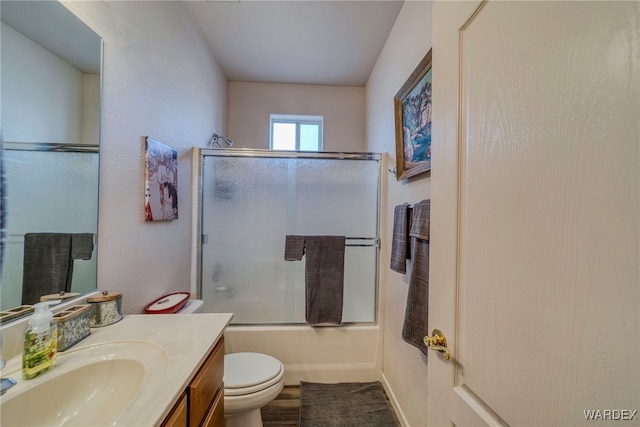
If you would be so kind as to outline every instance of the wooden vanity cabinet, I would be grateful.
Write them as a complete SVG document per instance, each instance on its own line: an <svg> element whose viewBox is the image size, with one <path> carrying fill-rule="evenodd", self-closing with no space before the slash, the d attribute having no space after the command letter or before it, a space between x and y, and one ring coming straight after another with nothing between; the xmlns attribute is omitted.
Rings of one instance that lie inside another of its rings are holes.
<svg viewBox="0 0 640 427"><path fill-rule="evenodd" d="M183 393L179 400L165 420L162 425L164 427L188 427L187 394Z"/></svg>
<svg viewBox="0 0 640 427"><path fill-rule="evenodd" d="M224 392L223 385L224 363L224 339L221 338L201 366L178 402L162 424L163 427L224 427Z"/></svg>

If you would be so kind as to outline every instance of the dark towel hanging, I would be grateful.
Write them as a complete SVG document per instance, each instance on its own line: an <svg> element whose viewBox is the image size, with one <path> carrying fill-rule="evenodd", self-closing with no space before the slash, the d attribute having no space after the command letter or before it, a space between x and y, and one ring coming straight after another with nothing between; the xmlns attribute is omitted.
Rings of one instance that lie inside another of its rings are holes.
<svg viewBox="0 0 640 427"><path fill-rule="evenodd" d="M296 235L286 235L285 244L285 253L284 258L288 261L292 261L301 260L304 254L305 237Z"/></svg>
<svg viewBox="0 0 640 427"><path fill-rule="evenodd" d="M41 296L55 293L71 291L72 283L74 259L88 260L92 257L94 235L90 233L26 233L24 239L23 277L22 304L30 305L39 302Z"/></svg>
<svg viewBox="0 0 640 427"><path fill-rule="evenodd" d="M305 284L306 320L309 325L331 324L338 325L342 324L344 272L345 236L305 236L305 252L306 256L305 269Z"/></svg>
<svg viewBox="0 0 640 427"><path fill-rule="evenodd" d="M72 241L72 235L67 233L26 233L24 239L23 279L22 304L30 305L39 302L40 296L64 291L70 293L73 271L73 259L71 255Z"/></svg>
<svg viewBox="0 0 640 427"><path fill-rule="evenodd" d="M412 270L409 285L402 336L406 342L416 347L427 356L427 348L423 342L423 337L428 335L429 274L429 254L430 200L424 200L414 205L412 217L412 225L409 233L412 247Z"/></svg>
<svg viewBox="0 0 640 427"><path fill-rule="evenodd" d="M406 260L410 258L408 240L409 242L409 204L407 203L394 207L394 213L393 232L391 253L390 262L390 268L399 273L406 274Z"/></svg>
<svg viewBox="0 0 640 427"><path fill-rule="evenodd" d="M72 242L71 255L72 259L78 259L87 260L91 259L94 246L93 244L94 234L90 233L77 233L72 235Z"/></svg>
<svg viewBox="0 0 640 427"><path fill-rule="evenodd" d="M287 235L285 243L285 260L291 261L300 260L306 255L305 266L305 293L306 321L310 326L329 325L340 325L342 320L344 285L344 276L345 236L303 236Z"/></svg>

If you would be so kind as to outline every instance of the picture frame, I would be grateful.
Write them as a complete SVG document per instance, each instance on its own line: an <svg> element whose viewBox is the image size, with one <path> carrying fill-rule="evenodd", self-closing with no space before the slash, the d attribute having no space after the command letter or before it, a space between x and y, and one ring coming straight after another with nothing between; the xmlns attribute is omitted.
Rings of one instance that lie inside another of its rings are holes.
<svg viewBox="0 0 640 427"><path fill-rule="evenodd" d="M431 170L431 121L432 101L431 97L432 89L432 50L430 49L394 97L395 134L396 140L396 176L397 182Z"/></svg>
<svg viewBox="0 0 640 427"><path fill-rule="evenodd" d="M178 219L178 195L177 191L178 187L177 152L176 150L150 137L146 136L144 139L144 146L145 168L144 174L145 184L145 221L162 221Z"/></svg>

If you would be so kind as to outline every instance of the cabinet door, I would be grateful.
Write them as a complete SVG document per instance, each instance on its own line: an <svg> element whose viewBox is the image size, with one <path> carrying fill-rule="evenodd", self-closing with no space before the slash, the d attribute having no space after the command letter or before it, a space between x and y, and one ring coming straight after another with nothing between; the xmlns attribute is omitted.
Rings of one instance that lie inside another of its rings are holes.
<svg viewBox="0 0 640 427"><path fill-rule="evenodd" d="M221 388L218 392L213 405L207 414L200 427L224 427L224 390Z"/></svg>
<svg viewBox="0 0 640 427"><path fill-rule="evenodd" d="M187 427L188 416L187 409L187 397L185 392L182 396L162 425L162 427Z"/></svg>
<svg viewBox="0 0 640 427"><path fill-rule="evenodd" d="M224 369L223 365L224 361L224 340L221 339L205 361L188 388L189 400L189 425L194 427L200 425L207 412L211 406L215 395L218 390L222 391L222 385Z"/></svg>

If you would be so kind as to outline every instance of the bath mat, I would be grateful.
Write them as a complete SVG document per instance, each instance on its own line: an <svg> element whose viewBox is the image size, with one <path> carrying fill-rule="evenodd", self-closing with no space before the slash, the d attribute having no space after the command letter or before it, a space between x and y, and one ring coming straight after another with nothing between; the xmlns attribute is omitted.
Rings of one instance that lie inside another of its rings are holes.
<svg viewBox="0 0 640 427"><path fill-rule="evenodd" d="M395 427L400 425L397 420L380 382L348 383L328 384L303 382L300 388L300 427Z"/></svg>

